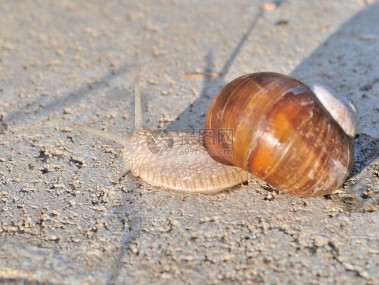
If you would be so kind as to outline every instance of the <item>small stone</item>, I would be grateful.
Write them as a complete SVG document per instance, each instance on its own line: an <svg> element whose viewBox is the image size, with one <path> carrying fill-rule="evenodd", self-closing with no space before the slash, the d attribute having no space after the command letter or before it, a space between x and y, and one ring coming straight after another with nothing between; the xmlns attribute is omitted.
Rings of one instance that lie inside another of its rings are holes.
<svg viewBox="0 0 379 285"><path fill-rule="evenodd" d="M51 235L49 238L49 240L54 241L58 241L59 239L59 237L55 235Z"/></svg>
<svg viewBox="0 0 379 285"><path fill-rule="evenodd" d="M314 239L314 244L316 247L320 247L325 246L328 242L328 240L324 237L320 236L316 236Z"/></svg>
<svg viewBox="0 0 379 285"><path fill-rule="evenodd" d="M35 191L35 188L31 185L27 185L23 187L19 190L22 192L31 192Z"/></svg>
<svg viewBox="0 0 379 285"><path fill-rule="evenodd" d="M72 114L73 113L73 109L69 108L64 108L63 110L64 114Z"/></svg>
<svg viewBox="0 0 379 285"><path fill-rule="evenodd" d="M277 8L277 4L274 2L269 2L264 4L263 3L262 9L266 12L270 12L276 9Z"/></svg>
<svg viewBox="0 0 379 285"><path fill-rule="evenodd" d="M71 161L82 166L85 166L85 162L82 158L74 156L73 155L70 159Z"/></svg>
<svg viewBox="0 0 379 285"><path fill-rule="evenodd" d="M275 197L274 193L269 193L265 196L264 200L271 201L275 199Z"/></svg>
<svg viewBox="0 0 379 285"><path fill-rule="evenodd" d="M60 212L55 210L54 210L50 213L54 216L59 216L60 214Z"/></svg>

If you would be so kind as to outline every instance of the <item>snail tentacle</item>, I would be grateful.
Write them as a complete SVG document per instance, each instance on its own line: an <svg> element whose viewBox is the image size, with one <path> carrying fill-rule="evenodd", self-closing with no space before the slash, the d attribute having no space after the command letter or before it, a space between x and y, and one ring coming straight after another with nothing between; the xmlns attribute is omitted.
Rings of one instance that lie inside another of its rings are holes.
<svg viewBox="0 0 379 285"><path fill-rule="evenodd" d="M141 99L141 93L140 89L139 76L136 76L135 79L135 130L139 130L143 129L143 117Z"/></svg>

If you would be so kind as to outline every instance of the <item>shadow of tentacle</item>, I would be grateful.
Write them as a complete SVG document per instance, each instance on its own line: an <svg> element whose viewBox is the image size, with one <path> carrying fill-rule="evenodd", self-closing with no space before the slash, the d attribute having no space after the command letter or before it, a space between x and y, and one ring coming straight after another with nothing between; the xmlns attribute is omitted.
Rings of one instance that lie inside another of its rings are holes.
<svg viewBox="0 0 379 285"><path fill-rule="evenodd" d="M194 103L190 104L178 117L178 118L167 126L167 129L173 131L177 131L191 128L196 129L200 129L204 127L199 123L199 121L204 121L197 118L199 117L204 118L209 104L215 91L216 90L221 87L225 84L223 76L211 77L206 75L214 72L214 59L213 52L209 51L204 58L205 65L203 69L204 76L202 83L202 89L199 96Z"/></svg>
<svg viewBox="0 0 379 285"><path fill-rule="evenodd" d="M214 55L212 51L209 51L204 58L205 65L203 69L204 75L201 92L198 99L194 103L190 105L180 114L176 120L167 126L167 129L177 131L183 129L189 128L199 129L203 128L202 120L205 116L206 112L211 101L218 92L226 83L224 78L228 72L248 40L249 36L256 26L263 13L260 8L257 13L253 18L246 31L241 37L238 43L224 64L221 70L217 73L214 69ZM201 117L201 120L194 120L194 112ZM206 76L213 73L218 75L216 76Z"/></svg>
<svg viewBox="0 0 379 285"><path fill-rule="evenodd" d="M79 103L94 91L98 91L108 86L114 80L121 76L124 76L129 69L135 65L127 63L118 68L110 71L102 77L89 83L84 83L77 89L67 93L58 98L52 98L44 96L40 96L32 103L27 106L27 108L20 108L16 111L12 113L8 113L5 119L1 121L4 127L9 124L14 124L17 126L23 126L42 121L48 118L49 115L62 110L66 107L69 107Z"/></svg>

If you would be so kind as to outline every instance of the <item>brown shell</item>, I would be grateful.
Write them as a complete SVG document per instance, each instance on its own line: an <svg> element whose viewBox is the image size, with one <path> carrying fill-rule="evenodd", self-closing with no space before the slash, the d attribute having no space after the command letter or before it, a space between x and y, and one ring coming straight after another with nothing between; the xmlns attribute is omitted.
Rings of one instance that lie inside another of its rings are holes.
<svg viewBox="0 0 379 285"><path fill-rule="evenodd" d="M303 83L293 78L275 73L255 73L242 76L232 81L223 88L211 104L206 117L204 142L208 151L213 158L222 163L241 167L276 188L289 194L299 196L319 196L331 193L337 188L341 186L349 174L353 163L353 139L347 135L320 102L312 91Z"/></svg>

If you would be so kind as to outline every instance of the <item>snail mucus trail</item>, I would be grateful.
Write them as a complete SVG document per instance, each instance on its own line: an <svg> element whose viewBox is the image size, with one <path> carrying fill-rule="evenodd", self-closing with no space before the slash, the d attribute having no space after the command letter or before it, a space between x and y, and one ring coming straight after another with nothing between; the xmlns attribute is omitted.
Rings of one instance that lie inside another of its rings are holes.
<svg viewBox="0 0 379 285"><path fill-rule="evenodd" d="M143 128L141 96L137 79L135 85L135 131L127 136L122 136L81 125L76 127L89 133L113 140L123 146L124 172L130 171L134 176L139 177L151 185L184 192L210 194L218 192L243 182L255 176L265 181L273 187L291 195L306 197L329 194L342 185L348 176L353 164L354 138L356 130L356 112L354 106L344 99L339 98L321 86L314 86L313 90L298 80L285 75L269 72L261 72L241 76L227 84L216 96L210 106L205 119L205 131L210 130L212 135L184 132L150 131ZM232 131L229 141L217 139L218 131Z"/></svg>

